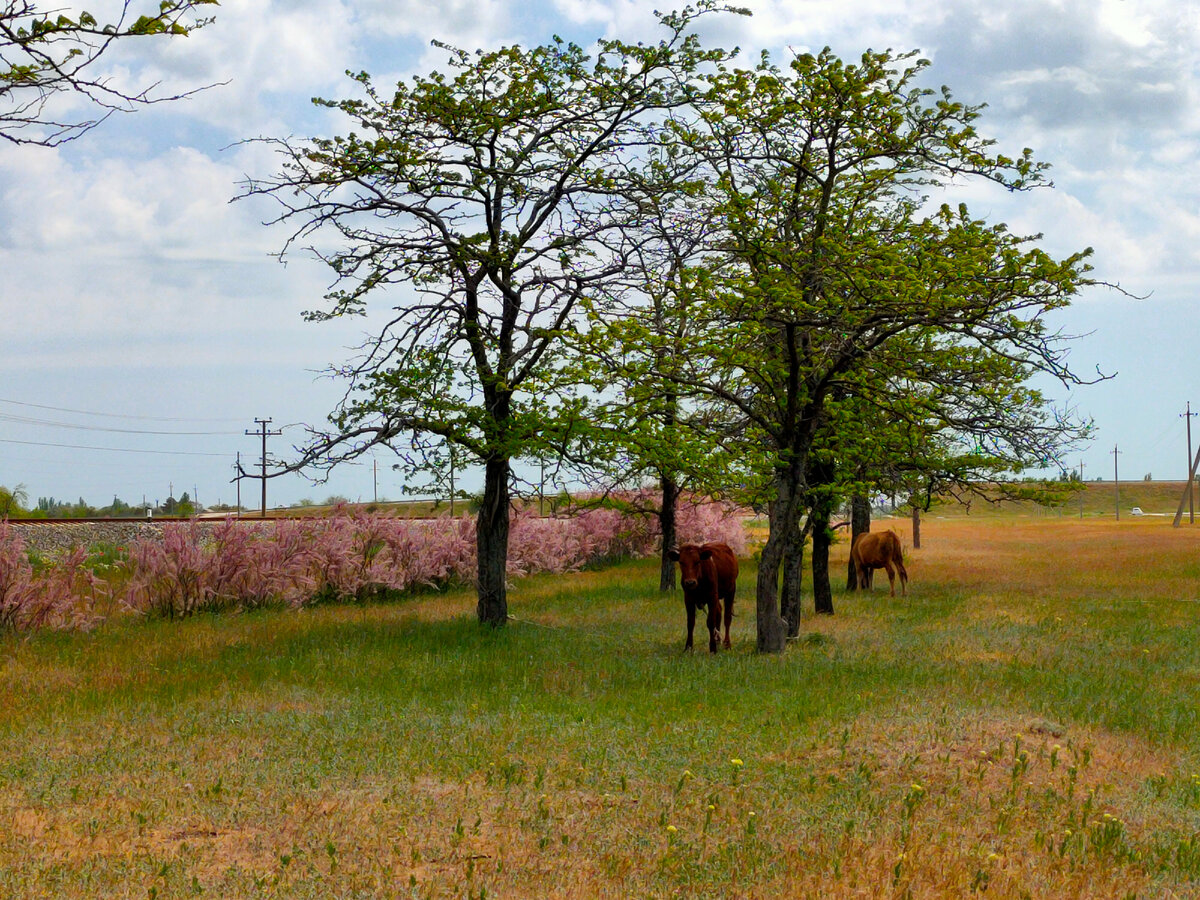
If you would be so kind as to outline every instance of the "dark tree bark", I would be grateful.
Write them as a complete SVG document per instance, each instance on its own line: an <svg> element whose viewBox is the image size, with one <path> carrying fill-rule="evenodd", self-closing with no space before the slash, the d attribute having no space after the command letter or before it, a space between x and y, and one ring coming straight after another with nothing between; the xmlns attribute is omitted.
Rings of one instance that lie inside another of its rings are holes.
<svg viewBox="0 0 1200 900"><path fill-rule="evenodd" d="M660 592L672 592L675 587L675 564L668 556L668 551L677 545L677 510L679 490L678 486L670 476L663 475L660 482L661 488L661 506L659 515L662 538L661 559Z"/></svg>
<svg viewBox="0 0 1200 900"><path fill-rule="evenodd" d="M912 537L914 549L919 549L921 545L920 540L920 508L914 505L912 509Z"/></svg>
<svg viewBox="0 0 1200 900"><path fill-rule="evenodd" d="M859 535L870 532L870 503L868 498L864 495L855 494L852 499L851 508L851 523L850 546L853 547L854 541ZM856 590L858 585L858 577L852 561L848 559L847 590L852 591Z"/></svg>
<svg viewBox="0 0 1200 900"><path fill-rule="evenodd" d="M478 559L477 610L479 623L497 627L504 626L508 617L506 587L506 570L510 521L510 463L506 457L494 457L487 461L485 468L485 485L482 503L477 517L476 538Z"/></svg>
<svg viewBox="0 0 1200 900"><path fill-rule="evenodd" d="M811 460L807 473L809 517L809 528L812 534L812 562L814 609L817 614L833 615L832 590L829 573L829 551L833 536L831 525L835 502L835 495L830 488L834 482L836 467L832 460L816 458Z"/></svg>
<svg viewBox="0 0 1200 900"><path fill-rule="evenodd" d="M787 624L779 612L779 583L780 571L790 537L798 527L799 518L798 489L802 482L802 469L795 460L777 469L775 477L775 497L770 508L768 537L761 554L756 584L756 651L778 653L783 652L786 646Z"/></svg>
<svg viewBox="0 0 1200 900"><path fill-rule="evenodd" d="M832 591L829 573L829 551L832 535L830 524L831 511L826 504L820 504L810 514L812 518L812 535L813 539L812 564L814 603L815 612L820 615L833 615L834 611L832 597Z"/></svg>
<svg viewBox="0 0 1200 900"><path fill-rule="evenodd" d="M790 543L785 552L783 568L784 572L781 599L782 616L787 624L787 637L793 638L799 635L802 612L802 581L804 558L804 549L807 538L807 528L803 528L796 540Z"/></svg>

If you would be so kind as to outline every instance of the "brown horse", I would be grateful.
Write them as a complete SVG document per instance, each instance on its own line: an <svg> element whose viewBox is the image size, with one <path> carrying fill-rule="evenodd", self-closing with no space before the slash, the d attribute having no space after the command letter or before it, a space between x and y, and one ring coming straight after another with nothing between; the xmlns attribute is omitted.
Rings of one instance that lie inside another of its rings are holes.
<svg viewBox="0 0 1200 900"><path fill-rule="evenodd" d="M871 586L871 574L874 569L884 568L887 573L893 598L896 570L899 571L902 588L902 595L906 595L906 587L908 576L903 561L900 540L894 531L872 533L863 533L856 538L851 549L851 561L854 566L860 588L867 591Z"/></svg>

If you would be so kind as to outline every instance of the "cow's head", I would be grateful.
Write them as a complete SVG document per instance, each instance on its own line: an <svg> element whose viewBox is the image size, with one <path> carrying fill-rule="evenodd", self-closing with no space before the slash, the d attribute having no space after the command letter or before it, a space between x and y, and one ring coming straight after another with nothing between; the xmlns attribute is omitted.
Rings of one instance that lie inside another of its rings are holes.
<svg viewBox="0 0 1200 900"><path fill-rule="evenodd" d="M668 551L668 558L679 563L682 587L686 590L696 588L703 573L701 563L712 557L712 551L698 546L689 544L679 548L673 548Z"/></svg>

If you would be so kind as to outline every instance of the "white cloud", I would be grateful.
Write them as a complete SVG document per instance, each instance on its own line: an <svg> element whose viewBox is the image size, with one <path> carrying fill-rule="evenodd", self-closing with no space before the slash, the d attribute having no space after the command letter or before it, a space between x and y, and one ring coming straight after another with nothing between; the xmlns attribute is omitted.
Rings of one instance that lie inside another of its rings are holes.
<svg viewBox="0 0 1200 900"><path fill-rule="evenodd" d="M259 156L252 151L232 151L228 160L213 160L194 148L176 147L157 157L145 159L124 158L70 159L63 151L23 147L0 156L0 220L7 225L0 234L1 245L27 252L57 252L69 246L79 258L94 254L106 259L159 257L238 261L263 258L271 246L271 239L246 208L229 204L244 170L237 162Z"/></svg>
<svg viewBox="0 0 1200 900"><path fill-rule="evenodd" d="M360 24L374 32L389 36L413 37L425 42L435 39L470 49L510 42L514 38L513 13L519 4L497 0L440 0L436 5L420 0L362 0L355 4Z"/></svg>
<svg viewBox="0 0 1200 900"><path fill-rule="evenodd" d="M433 37L467 49L546 43L555 32L586 47L599 35L654 41L660 36L649 4L632 0L446 0L222 0L213 25L185 39L125 43L106 63L123 84L143 86L158 80L166 93L229 80L187 101L115 118L77 144L54 151L0 147L0 302L5 317L0 363L14 380L20 364L42 367L22 384L33 402L40 383L110 395L137 396L136 380L124 370L154 371L153 402L253 403L256 413L320 420L334 390L305 391L306 371L346 357L364 323L305 324L298 311L318 305L330 273L298 256L286 269L270 258L286 235L261 225L275 210L264 202L228 203L244 174L268 175L279 167L266 144L224 146L243 138L344 132L351 127L339 114L311 107L311 96L343 96L353 90L344 69L372 71L380 87L405 74L446 70L444 52L429 45ZM990 103L979 128L1009 154L1028 146L1053 165L1057 189L1013 196L981 184L958 189L976 214L1009 223L1016 233L1044 232L1046 249L1058 256L1093 245L1098 276L1157 297L1090 352L1153 352L1180 342L1179 311L1157 298L1189 296L1200 267L1200 18L1195 4L1173 0L944 0L734 0L754 16L707 15L698 26L709 45L742 46L750 62L764 47L782 64L792 51L815 51L827 45L849 60L868 48L919 49L934 62L928 82L949 85L959 100ZM1110 303L1088 301L1069 311L1069 330L1104 332ZM19 473L34 493L63 492ZM79 485L68 491L103 498L107 489ZM186 364L192 380L171 380ZM1140 469L1166 470L1168 465L1147 461ZM1108 437L1122 424L1104 421ZM85 4L100 16L104 1Z"/></svg>
<svg viewBox="0 0 1200 900"><path fill-rule="evenodd" d="M306 105L311 96L327 92L343 83L345 69L353 67L361 30L350 4L341 0L224 0L214 13L216 21L184 38L119 42L104 59L106 68L131 74L119 76L122 84L143 86L158 82L157 94L166 95L216 85L191 97L183 107L163 108L165 114L179 114L220 129L233 139L278 131L295 117L291 107Z"/></svg>

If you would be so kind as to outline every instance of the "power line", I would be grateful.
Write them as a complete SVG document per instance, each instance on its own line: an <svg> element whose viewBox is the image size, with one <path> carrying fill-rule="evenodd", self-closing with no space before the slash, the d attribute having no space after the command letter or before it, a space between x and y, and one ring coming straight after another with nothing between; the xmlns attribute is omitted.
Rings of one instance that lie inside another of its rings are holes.
<svg viewBox="0 0 1200 900"><path fill-rule="evenodd" d="M85 425L24 417L0 413L0 421L23 424L64 428L76 430L115 433L188 436L228 435L237 435L236 431L171 431L119 428Z"/></svg>
<svg viewBox="0 0 1200 900"><path fill-rule="evenodd" d="M227 457L227 454L195 451L141 450L137 449L104 447L46 442L25 441L21 440L0 438L0 443L8 443L22 445L103 451L108 452L152 454L161 455L184 456Z"/></svg>
<svg viewBox="0 0 1200 900"><path fill-rule="evenodd" d="M153 421L188 422L232 422L241 421L241 418L198 418L176 417L161 417L97 412L90 410L71 409L0 398L0 403L59 412L65 412L99 417Z"/></svg>

